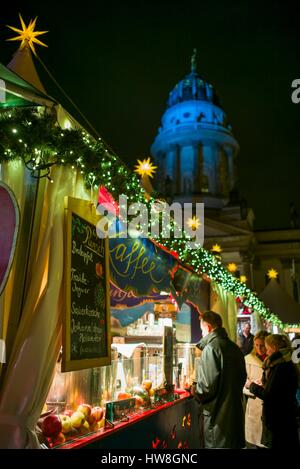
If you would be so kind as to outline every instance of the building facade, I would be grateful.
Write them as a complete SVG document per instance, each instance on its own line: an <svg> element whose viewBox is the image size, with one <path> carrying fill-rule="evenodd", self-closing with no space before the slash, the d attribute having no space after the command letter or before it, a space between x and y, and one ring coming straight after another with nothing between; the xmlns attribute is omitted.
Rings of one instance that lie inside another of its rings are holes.
<svg viewBox="0 0 300 469"><path fill-rule="evenodd" d="M269 269L274 268L279 272L278 280L287 293L296 301L300 301L300 229L295 227L284 230L254 231L253 227L254 217L253 209L247 207L245 200L240 200L235 189L237 177L236 160L240 146L234 136L226 114L212 85L201 77L196 70L196 52L195 49L191 61L191 71L185 78L177 83L169 95L166 110L162 117L161 125L152 145L151 153L158 168L156 183L156 189L166 197L168 201L185 202L205 202L205 248L210 249L215 244L222 246L222 259L224 264L235 263L237 267L236 275L245 275L247 284L259 294L264 288L268 280L266 274Z"/></svg>

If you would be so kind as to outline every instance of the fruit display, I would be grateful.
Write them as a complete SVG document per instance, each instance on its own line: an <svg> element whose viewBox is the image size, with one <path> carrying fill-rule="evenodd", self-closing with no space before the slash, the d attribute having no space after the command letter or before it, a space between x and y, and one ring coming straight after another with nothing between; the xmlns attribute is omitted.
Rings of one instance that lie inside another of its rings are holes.
<svg viewBox="0 0 300 469"><path fill-rule="evenodd" d="M96 431L104 425L104 409L99 406L92 407L91 405L83 403L78 406L75 410L66 410L58 415L54 414L47 415L42 419L41 417L41 423L40 427L45 438L46 436L51 447L58 446L69 440L72 440L78 436L88 434Z"/></svg>
<svg viewBox="0 0 300 469"><path fill-rule="evenodd" d="M76 399L78 403L72 409L70 405L58 406L50 407L44 406L43 413L40 417L38 424L41 434L41 438L44 438L47 446L51 448L58 446L76 439L83 436L89 435L102 429L105 423L105 407L97 405L93 406L82 400ZM150 406L152 396L154 391L152 387L152 380L146 379L139 385L132 386L131 383L126 387L116 392L111 391L111 399L104 400L102 395L101 402L104 406L106 402L121 401L127 399L132 399L128 404L128 409L133 410L142 410ZM124 402L120 407L125 409L127 404ZM56 404L53 400L48 404ZM117 407L120 404L116 403Z"/></svg>

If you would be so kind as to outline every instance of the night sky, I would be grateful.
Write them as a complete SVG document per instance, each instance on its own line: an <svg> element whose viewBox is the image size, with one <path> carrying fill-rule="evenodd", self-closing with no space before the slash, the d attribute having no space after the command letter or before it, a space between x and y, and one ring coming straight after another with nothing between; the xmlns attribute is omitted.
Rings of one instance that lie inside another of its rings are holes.
<svg viewBox="0 0 300 469"><path fill-rule="evenodd" d="M86 1L74 4L69 1L33 2L26 6L23 2L7 2L7 12L1 11L0 22L1 62L7 64L19 43L4 41L14 34L4 26L8 24L19 27L18 11L26 22L38 15L37 30L50 30L41 38L50 48L38 47L38 53L54 76L109 145L131 167L137 158L148 155L166 105L169 92L190 70L190 59L194 46L198 49L198 73L214 85L232 125L234 134L241 147L238 159L239 191L256 213L255 229L289 228L289 205L292 200L300 214L300 106L291 102L291 82L300 76L300 32L296 1L269 0L205 1L127 1ZM48 92L59 99L71 113L76 114L37 65L38 70Z"/></svg>

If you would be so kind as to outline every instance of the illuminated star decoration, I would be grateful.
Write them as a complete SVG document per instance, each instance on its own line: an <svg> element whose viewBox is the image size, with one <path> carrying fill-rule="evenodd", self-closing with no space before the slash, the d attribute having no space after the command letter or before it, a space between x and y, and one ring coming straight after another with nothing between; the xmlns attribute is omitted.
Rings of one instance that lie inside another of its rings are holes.
<svg viewBox="0 0 300 469"><path fill-rule="evenodd" d="M227 267L229 271L229 272L234 273L237 271L237 265L234 263L229 263L227 266Z"/></svg>
<svg viewBox="0 0 300 469"><path fill-rule="evenodd" d="M273 268L272 268L268 270L267 275L270 280L272 279L276 279L278 276L278 272Z"/></svg>
<svg viewBox="0 0 300 469"><path fill-rule="evenodd" d="M188 219L187 221L187 225L194 231L196 231L199 227L201 224L200 220L194 215L193 217Z"/></svg>
<svg viewBox="0 0 300 469"><path fill-rule="evenodd" d="M24 48L27 44L35 55L37 55L35 49L34 43L45 47L49 47L41 41L36 37L49 32L47 31L34 31L36 24L37 16L34 20L30 20L29 26L26 26L23 20L21 15L19 14L22 30L8 25L6 26L15 32L19 35L12 38L6 40L11 41L21 41L20 50Z"/></svg>
<svg viewBox="0 0 300 469"><path fill-rule="evenodd" d="M134 167L137 169L133 170L140 175L142 177L146 175L150 177L153 177L157 166L155 166L151 163L150 158L145 159L142 161L138 159L138 164Z"/></svg>
<svg viewBox="0 0 300 469"><path fill-rule="evenodd" d="M221 246L217 244L216 244L212 246L211 250L212 252L221 253L222 251Z"/></svg>
<svg viewBox="0 0 300 469"><path fill-rule="evenodd" d="M245 275L241 275L240 278L240 280L242 283L246 283L247 281L247 277Z"/></svg>

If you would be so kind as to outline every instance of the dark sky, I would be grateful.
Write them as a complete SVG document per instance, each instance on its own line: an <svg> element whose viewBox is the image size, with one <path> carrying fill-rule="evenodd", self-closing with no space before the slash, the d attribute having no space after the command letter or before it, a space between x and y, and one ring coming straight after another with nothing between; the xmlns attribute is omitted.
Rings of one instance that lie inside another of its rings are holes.
<svg viewBox="0 0 300 469"><path fill-rule="evenodd" d="M300 76L300 31L297 1L268 0L206 1L200 0L118 1L86 0L79 4L68 1L32 2L10 2L0 17L1 62L8 63L18 43L4 41L13 35L4 24L19 26L18 11L26 22L38 15L38 30L49 30L48 34L40 38L48 44L48 49L39 47L37 52L55 77L106 141L122 159L132 166L136 159L148 155L166 105L169 92L190 70L190 55L195 46L198 50L198 72L214 85L232 125L234 134L241 147L238 158L239 190L254 210L256 217L256 229L289 227L289 204L292 200L300 213L300 106L291 102L291 82ZM50 94L62 97L41 73L40 74Z"/></svg>

